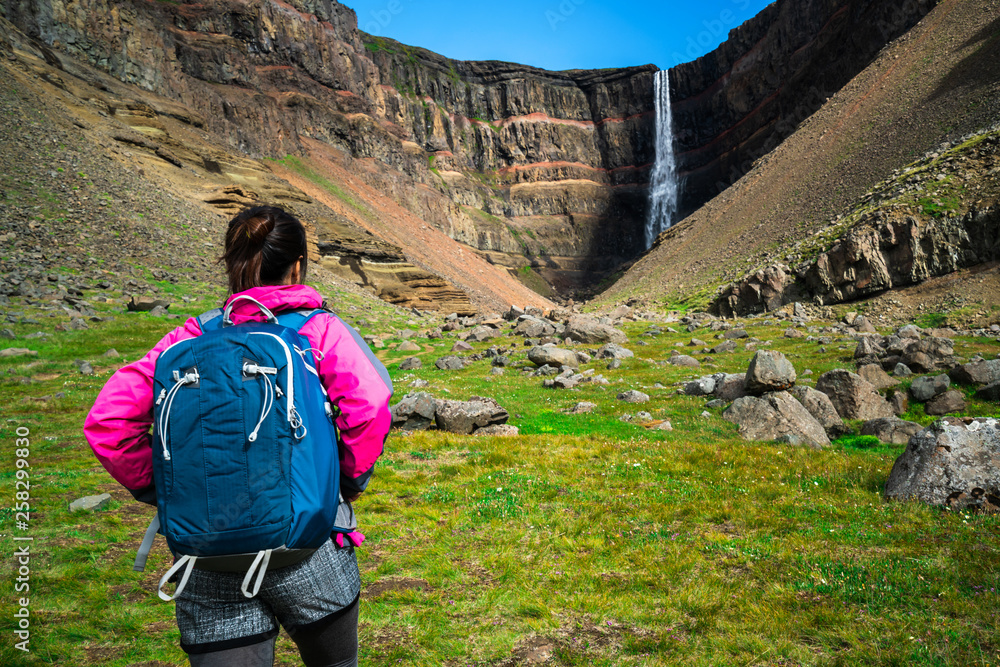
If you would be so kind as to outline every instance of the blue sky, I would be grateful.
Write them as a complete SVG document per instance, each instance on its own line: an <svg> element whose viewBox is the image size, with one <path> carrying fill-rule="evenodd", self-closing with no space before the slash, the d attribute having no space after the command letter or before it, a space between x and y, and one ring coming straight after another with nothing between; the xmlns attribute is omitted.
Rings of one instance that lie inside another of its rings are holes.
<svg viewBox="0 0 1000 667"><path fill-rule="evenodd" d="M467 60L505 60L554 70L619 67L652 63L664 69L697 58L727 39L728 32L770 4L767 0L703 0L692 2L666 2L662 0L507 0L493 4L466 0L341 0L357 12L359 27L364 31L435 51L451 58Z"/></svg>

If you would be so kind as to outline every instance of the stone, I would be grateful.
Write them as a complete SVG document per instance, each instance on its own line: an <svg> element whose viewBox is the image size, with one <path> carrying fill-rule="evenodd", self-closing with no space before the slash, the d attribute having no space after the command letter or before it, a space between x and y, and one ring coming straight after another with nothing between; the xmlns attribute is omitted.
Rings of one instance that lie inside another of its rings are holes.
<svg viewBox="0 0 1000 667"><path fill-rule="evenodd" d="M452 347L450 351L455 352L467 352L473 350L472 346L465 342L460 340L455 343Z"/></svg>
<svg viewBox="0 0 1000 667"><path fill-rule="evenodd" d="M673 431L672 423L668 420L664 420L652 424L647 426L648 430L655 431Z"/></svg>
<svg viewBox="0 0 1000 667"><path fill-rule="evenodd" d="M916 341L906 349L900 360L915 372L926 373L949 366L954 354L953 342L946 338L932 337Z"/></svg>
<svg viewBox="0 0 1000 667"><path fill-rule="evenodd" d="M409 329L404 329L399 332L398 337L404 340L408 340L413 337L418 333Z"/></svg>
<svg viewBox="0 0 1000 667"><path fill-rule="evenodd" d="M748 395L745 388L745 374L719 374L715 376L716 380L716 384L714 393L715 397L730 403L738 398Z"/></svg>
<svg viewBox="0 0 1000 667"><path fill-rule="evenodd" d="M909 390L910 395L916 402L926 402L947 391L950 385L950 380L948 375L942 374L934 377L926 376L918 377L913 381Z"/></svg>
<svg viewBox="0 0 1000 667"><path fill-rule="evenodd" d="M797 339L804 338L805 334L801 331L794 328L790 328L785 330L783 334L785 338L793 339Z"/></svg>
<svg viewBox="0 0 1000 667"><path fill-rule="evenodd" d="M490 326L481 325L474 328L469 334L466 340L470 340L474 342L481 342L502 336L502 331Z"/></svg>
<svg viewBox="0 0 1000 667"><path fill-rule="evenodd" d="M738 425L740 435L750 441L776 441L787 435L794 437L785 441L792 443L796 437L802 443L816 449L828 446L830 441L822 425L788 392L780 391L759 396L746 396L735 400L731 406L723 412L722 417L727 420Z"/></svg>
<svg viewBox="0 0 1000 667"><path fill-rule="evenodd" d="M168 301L147 296L132 297L127 304L127 310L135 312L145 312L152 311L158 307L166 309L172 304Z"/></svg>
<svg viewBox="0 0 1000 667"><path fill-rule="evenodd" d="M619 359L634 358L634 352L614 343L608 343L598 349L596 357L600 359Z"/></svg>
<svg viewBox="0 0 1000 667"><path fill-rule="evenodd" d="M514 330L514 333L528 338L537 338L554 335L556 331L554 324L541 318L525 315L520 318Z"/></svg>
<svg viewBox="0 0 1000 667"><path fill-rule="evenodd" d="M781 352L768 350L757 351L749 364L745 379L745 387L748 393L759 396L766 393L777 391L784 391L793 387L797 376L793 366Z"/></svg>
<svg viewBox="0 0 1000 667"><path fill-rule="evenodd" d="M391 407L392 421L392 426L400 428L405 431L426 430L434 424L437 402L431 395L425 392L418 392L405 395L396 405Z"/></svg>
<svg viewBox="0 0 1000 667"><path fill-rule="evenodd" d="M395 347L396 351L405 352L417 352L422 350L421 346L412 341L406 340Z"/></svg>
<svg viewBox="0 0 1000 667"><path fill-rule="evenodd" d="M723 409L728 406L728 402L720 399L713 399L706 403L705 407L709 409Z"/></svg>
<svg viewBox="0 0 1000 667"><path fill-rule="evenodd" d="M528 359L537 366L541 367L546 365L558 368L578 368L580 364L579 360L575 351L560 348L552 346L537 346L528 351Z"/></svg>
<svg viewBox="0 0 1000 667"><path fill-rule="evenodd" d="M906 413L909 409L909 402L906 393L898 391L896 391L887 399L892 409L896 416L900 416Z"/></svg>
<svg viewBox="0 0 1000 667"><path fill-rule="evenodd" d="M922 335L922 329L912 324L900 328L897 332L897 335L901 338L920 339Z"/></svg>
<svg viewBox="0 0 1000 667"><path fill-rule="evenodd" d="M725 331L722 335L725 340L731 340L744 339L749 337L749 334L743 329L730 329Z"/></svg>
<svg viewBox="0 0 1000 667"><path fill-rule="evenodd" d="M957 510L970 507L1000 506L1000 467L995 464L1000 458L1000 423L995 419L969 419L947 418L938 421L911 438L903 454L895 461L885 487L886 498L900 500L915 499L929 504L949 506Z"/></svg>
<svg viewBox="0 0 1000 667"><path fill-rule="evenodd" d="M508 311L504 316L504 319L510 321L515 321L523 315L524 315L524 310L516 305L511 305Z"/></svg>
<svg viewBox="0 0 1000 667"><path fill-rule="evenodd" d="M979 400L995 402L1000 402L1000 381L983 387L976 391L975 398Z"/></svg>
<svg viewBox="0 0 1000 667"><path fill-rule="evenodd" d="M565 335L581 342L591 344L612 342L610 343L625 344L628 340L627 335L622 331L609 325L603 324L593 317L581 315L575 315L569 318L566 326Z"/></svg>
<svg viewBox="0 0 1000 667"><path fill-rule="evenodd" d="M687 355L675 355L667 359L667 363L677 366L695 368L700 366L700 362L696 359Z"/></svg>
<svg viewBox="0 0 1000 667"><path fill-rule="evenodd" d="M109 348L102 356L108 358L119 358L120 356L117 350L113 348Z"/></svg>
<svg viewBox="0 0 1000 667"><path fill-rule="evenodd" d="M509 418L509 413L492 398L474 396L468 401L438 400L435 420L439 429L460 434L471 434L477 429L497 424L505 424Z"/></svg>
<svg viewBox="0 0 1000 667"><path fill-rule="evenodd" d="M410 357L400 362L399 367L400 370L416 370L422 368L422 362L420 358L416 357Z"/></svg>
<svg viewBox="0 0 1000 667"><path fill-rule="evenodd" d="M621 359L611 359L606 366L607 370L615 370L621 368L622 364Z"/></svg>
<svg viewBox="0 0 1000 667"><path fill-rule="evenodd" d="M860 333L876 333L876 330L873 324L863 315L858 315L851 326Z"/></svg>
<svg viewBox="0 0 1000 667"><path fill-rule="evenodd" d="M704 347L707 345L704 341L697 338L692 338L688 345L694 347Z"/></svg>
<svg viewBox="0 0 1000 667"><path fill-rule="evenodd" d="M949 373L949 378L957 384L970 385L987 385L1000 382L1000 358L990 360L981 360L955 367Z"/></svg>
<svg viewBox="0 0 1000 667"><path fill-rule="evenodd" d="M107 493L101 493L103 494L82 497L71 502L69 506L70 511L99 511L105 509L110 503L112 499L111 495Z"/></svg>
<svg viewBox="0 0 1000 667"><path fill-rule="evenodd" d="M89 329L89 326L83 318L75 317L68 323L67 328L71 330L84 330ZM155 308L154 311L150 311L150 315L156 315ZM166 310L163 310L161 316L166 314Z"/></svg>
<svg viewBox="0 0 1000 667"><path fill-rule="evenodd" d="M887 402L872 385L855 374L843 369L836 369L819 376L816 389L827 394L840 417L844 419L852 419L867 420L894 416L892 409Z"/></svg>
<svg viewBox="0 0 1000 667"><path fill-rule="evenodd" d="M899 381L892 378L877 364L868 364L859 368L858 375L871 384L879 391L891 388L898 385Z"/></svg>
<svg viewBox="0 0 1000 667"><path fill-rule="evenodd" d="M835 439L848 432L848 428L836 410L829 397L824 393L810 387L800 385L793 388L789 391L817 421L824 429L830 439Z"/></svg>
<svg viewBox="0 0 1000 667"><path fill-rule="evenodd" d="M651 398L646 394L637 390L628 390L617 395L617 399L624 402L638 404L648 402Z"/></svg>
<svg viewBox="0 0 1000 667"><path fill-rule="evenodd" d="M732 340L727 340L712 348L710 352L713 354L717 354L735 351L737 347L737 343Z"/></svg>
<svg viewBox="0 0 1000 667"><path fill-rule="evenodd" d="M894 368L893 375L897 377L908 377L913 375L913 371L909 367L902 363L897 363Z"/></svg>
<svg viewBox="0 0 1000 667"><path fill-rule="evenodd" d="M571 389L575 387L580 383L582 376L578 375L561 375L543 384L543 386L554 388Z"/></svg>
<svg viewBox="0 0 1000 667"><path fill-rule="evenodd" d="M886 351L879 343L879 339L873 336L863 336L858 342L854 355L854 359L861 359L869 357L880 357L885 355Z"/></svg>
<svg viewBox="0 0 1000 667"><path fill-rule="evenodd" d="M148 311L149 315L155 317L165 317L169 314L165 307L159 305Z"/></svg>
<svg viewBox="0 0 1000 667"><path fill-rule="evenodd" d="M439 358L435 363L436 367L441 370L461 370L465 368L465 362L460 357L453 355L449 355Z"/></svg>
<svg viewBox="0 0 1000 667"><path fill-rule="evenodd" d="M0 358L8 358L22 356L37 356L39 352L25 348L6 348L1 350L0 351Z"/></svg>
<svg viewBox="0 0 1000 667"><path fill-rule="evenodd" d="M508 437L520 435L518 427L508 424L495 424L476 429L472 434L477 437L490 436Z"/></svg>
<svg viewBox="0 0 1000 667"><path fill-rule="evenodd" d="M943 393L933 398L925 404L925 412L927 415L938 416L961 412L965 410L967 406L965 398L961 391L951 390Z"/></svg>
<svg viewBox="0 0 1000 667"><path fill-rule="evenodd" d="M585 401L576 403L573 407L567 410L567 414L584 414L593 412L598 406L594 403Z"/></svg>
<svg viewBox="0 0 1000 667"><path fill-rule="evenodd" d="M17 338L17 336L9 327L4 329L0 330L0 338L9 340L13 340Z"/></svg>
<svg viewBox="0 0 1000 667"><path fill-rule="evenodd" d="M713 376L705 376L689 382L685 384L683 390L686 395L695 396L706 396L714 393L716 386L716 378Z"/></svg>
<svg viewBox="0 0 1000 667"><path fill-rule="evenodd" d="M861 435L875 436L882 442L900 445L904 445L908 443L911 437L922 431L923 427L919 424L902 420L896 417L892 417L866 421L861 428Z"/></svg>
<svg viewBox="0 0 1000 667"><path fill-rule="evenodd" d="M80 361L77 365L79 373L85 375L94 375L94 370L92 366L89 362L85 361Z"/></svg>

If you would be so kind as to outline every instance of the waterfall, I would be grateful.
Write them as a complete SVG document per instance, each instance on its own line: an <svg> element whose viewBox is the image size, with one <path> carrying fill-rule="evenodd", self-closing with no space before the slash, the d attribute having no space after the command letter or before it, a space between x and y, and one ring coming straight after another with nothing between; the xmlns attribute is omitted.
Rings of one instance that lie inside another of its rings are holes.
<svg viewBox="0 0 1000 667"><path fill-rule="evenodd" d="M661 70L656 73L654 85L656 120L656 159L650 183L650 211L645 230L646 249L651 247L657 235L668 228L674 223L678 207L678 186L674 151L668 70Z"/></svg>

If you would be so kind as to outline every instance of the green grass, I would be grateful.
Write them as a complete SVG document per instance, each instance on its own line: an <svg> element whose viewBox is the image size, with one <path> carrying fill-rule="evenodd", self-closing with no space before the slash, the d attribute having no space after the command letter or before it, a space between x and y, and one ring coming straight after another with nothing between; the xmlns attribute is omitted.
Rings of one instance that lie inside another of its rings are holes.
<svg viewBox="0 0 1000 667"><path fill-rule="evenodd" d="M382 583L382 594L363 593L360 632L362 665L524 665L527 647L549 644L556 665L994 665L999 661L997 577L1000 566L1000 518L881 499L882 487L902 446L876 444L853 433L821 452L772 443L746 443L717 412L703 418L704 400L676 395L676 384L696 375L744 370L753 352L741 348L693 372L661 363L676 346L694 336L713 342L711 330L643 337L647 324L626 325L635 356L613 372L597 361L584 365L609 378L611 385L582 384L577 391L551 390L518 369L526 361L520 337L473 344L478 353L493 345L510 347L514 365L495 377L484 359L454 373L432 367L454 342L418 336L424 368L399 372L396 330L431 328L439 323L347 294L335 294L336 307L349 321L364 319L361 332L386 334L387 348L379 351L395 381L398 400L419 377L437 397L493 396L508 410L521 436L480 438L437 432L391 435L371 486L356 508L368 539L358 553L364 587ZM26 656L0 643L0 663L121 667L153 661L184 665L171 605L157 599L154 584L170 562L161 539L144 574L131 572L131 560L152 511L132 501L96 462L82 438L81 422L113 366L100 355L110 346L134 361L177 322L122 312L86 331L53 331L63 320L17 300L9 309L39 319L44 325L9 325L22 339L11 343L40 351L38 357L0 360L0 439L9 446L19 425L31 429L32 655ZM818 342L780 337L784 327L749 321L747 331L786 353L807 385L831 368L849 367L854 344L836 341L821 354ZM14 603L13 512L0 510L0 530L8 556L0 561L0 628L11 637ZM199 299L170 307L193 315L214 305L221 295L207 287L178 283L177 289ZM112 507L92 515L70 514L68 501L104 490L114 494ZM620 417L642 410L673 423L673 432L652 431ZM956 353L996 355L994 341L959 338ZM2 447L1 485L13 493L13 447ZM652 401L639 406L620 403L614 396L631 387L648 393ZM280 638L277 665L299 664L291 642ZM969 414L1000 416L996 405L970 401ZM88 378L75 372L76 357L94 362L99 374ZM598 405L591 414L569 415L565 411L581 400ZM54 332L52 338L24 341L22 335L41 328ZM59 391L67 396L43 403L32 399ZM408 580L426 582L421 587L391 586ZM910 417L930 423L916 408Z"/></svg>

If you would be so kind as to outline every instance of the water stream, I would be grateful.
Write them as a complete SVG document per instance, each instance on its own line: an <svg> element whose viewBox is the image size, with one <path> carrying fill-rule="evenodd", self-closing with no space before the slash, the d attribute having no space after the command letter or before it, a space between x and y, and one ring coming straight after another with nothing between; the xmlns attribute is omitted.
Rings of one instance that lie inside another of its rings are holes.
<svg viewBox="0 0 1000 667"><path fill-rule="evenodd" d="M661 70L655 74L654 88L656 119L656 159L650 183L650 212L646 223L645 234L646 248L651 247L656 237L674 223L678 207L678 184L674 151L668 70Z"/></svg>

